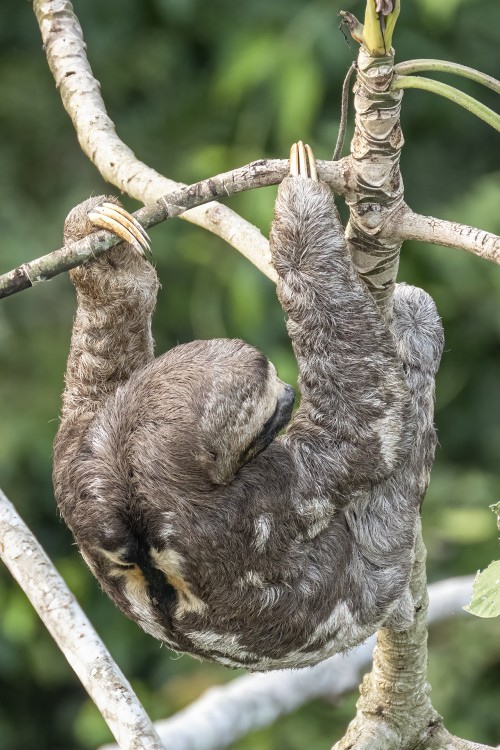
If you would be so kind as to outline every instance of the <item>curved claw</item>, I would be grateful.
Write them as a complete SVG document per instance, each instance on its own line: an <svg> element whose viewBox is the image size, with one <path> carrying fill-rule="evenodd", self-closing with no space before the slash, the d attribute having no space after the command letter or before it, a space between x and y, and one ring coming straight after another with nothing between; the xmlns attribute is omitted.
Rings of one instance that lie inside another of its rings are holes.
<svg viewBox="0 0 500 750"><path fill-rule="evenodd" d="M290 175L318 181L318 177L315 158L312 150L309 145L300 141L297 143L292 144L290 152Z"/></svg>
<svg viewBox="0 0 500 750"><path fill-rule="evenodd" d="M88 217L94 225L112 232L134 248L138 253L144 257L151 254L150 240L146 232L137 220L123 208L113 203L106 202L98 206L88 213Z"/></svg>

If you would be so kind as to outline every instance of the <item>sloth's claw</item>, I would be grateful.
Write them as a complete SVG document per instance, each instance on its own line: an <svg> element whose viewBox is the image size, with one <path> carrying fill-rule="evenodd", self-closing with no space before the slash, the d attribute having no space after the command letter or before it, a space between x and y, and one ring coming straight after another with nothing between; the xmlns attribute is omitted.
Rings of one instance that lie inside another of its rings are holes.
<svg viewBox="0 0 500 750"><path fill-rule="evenodd" d="M318 182L318 177L315 158L312 150L309 145L300 141L297 143L292 144L290 152L290 170L289 172L291 176L298 176Z"/></svg>
<svg viewBox="0 0 500 750"><path fill-rule="evenodd" d="M299 175L298 147L298 143L293 143L290 150L290 161L289 172L290 176L294 176L294 177Z"/></svg>
<svg viewBox="0 0 500 750"><path fill-rule="evenodd" d="M309 167L309 174L310 178L314 181L318 181L318 176L315 157L311 148L307 143L305 146Z"/></svg>
<svg viewBox="0 0 500 750"><path fill-rule="evenodd" d="M112 232L129 244L141 255L146 258L151 252L150 241L148 235L138 221L122 207L112 203L106 202L98 206L88 213L88 217L95 226Z"/></svg>

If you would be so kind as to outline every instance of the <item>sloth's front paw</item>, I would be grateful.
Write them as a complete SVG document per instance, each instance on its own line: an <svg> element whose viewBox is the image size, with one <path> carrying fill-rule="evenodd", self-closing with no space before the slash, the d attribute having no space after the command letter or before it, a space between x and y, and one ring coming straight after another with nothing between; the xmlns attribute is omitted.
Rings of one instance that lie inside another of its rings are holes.
<svg viewBox="0 0 500 750"><path fill-rule="evenodd" d="M138 253L144 257L151 254L150 240L147 234L139 222L121 206L114 203L106 202L94 207L88 213L88 217L94 226L111 231L124 241L132 246Z"/></svg>
<svg viewBox="0 0 500 750"><path fill-rule="evenodd" d="M300 141L297 143L292 144L290 152L290 176L295 177L301 177L306 179L310 179L317 182L318 180L315 157L309 145Z"/></svg>

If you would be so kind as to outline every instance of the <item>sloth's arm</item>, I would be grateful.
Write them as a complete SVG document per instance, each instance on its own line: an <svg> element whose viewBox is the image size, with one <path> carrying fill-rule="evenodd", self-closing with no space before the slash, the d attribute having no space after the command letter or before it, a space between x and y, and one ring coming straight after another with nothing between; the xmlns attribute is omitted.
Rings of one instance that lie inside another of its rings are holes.
<svg viewBox="0 0 500 750"><path fill-rule="evenodd" d="M288 176L280 186L275 208L275 218L271 233L271 245L274 264L279 275L278 296L288 318L287 325L299 366L301 405L284 440L318 492L335 493L339 503L348 502L354 489L390 475L408 450L415 424L411 399L405 383L402 365L397 356L393 337L381 318L371 297L353 269L344 240L344 232L329 188L324 184L303 176L299 168L299 176Z"/></svg>
<svg viewBox="0 0 500 750"><path fill-rule="evenodd" d="M154 269L140 254L147 248L147 236L114 198L101 196L89 199L72 210L65 223L65 242L79 240L100 227L113 231L131 244L122 244L70 272L70 278L77 291L77 310L73 330L65 380L66 387L63 396L62 425L70 426L75 421L81 431L108 397L115 391L119 384L127 380L133 371L149 362L153 357L153 341L151 333L151 318L156 300L158 282Z"/></svg>

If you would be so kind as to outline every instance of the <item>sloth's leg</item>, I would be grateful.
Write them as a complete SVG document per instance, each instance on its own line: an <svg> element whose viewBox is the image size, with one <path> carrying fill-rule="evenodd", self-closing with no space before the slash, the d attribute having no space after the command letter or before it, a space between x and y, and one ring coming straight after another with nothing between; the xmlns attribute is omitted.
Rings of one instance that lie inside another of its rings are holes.
<svg viewBox="0 0 500 750"><path fill-rule="evenodd" d="M71 271L70 278L77 291L77 308L66 372L60 433L55 443L58 451L61 432L69 429L74 439L82 436L88 424L110 394L138 368L143 366L153 358L153 344L150 325L158 287L156 272L142 256L149 250L149 241L143 229L121 206L115 198L103 196L89 199L72 210L65 223L65 242L81 239L99 227L111 230L123 239L124 243Z"/></svg>
<svg viewBox="0 0 500 750"><path fill-rule="evenodd" d="M344 238L344 232L329 187L315 179L314 158L311 151L299 144L292 148L291 175L283 181L278 193L271 236L273 259L278 275L278 297L288 317L287 325L299 366L299 382L302 396L301 405L284 441L295 455L301 469L302 493L332 496L338 505L350 504L354 491L390 475L408 452L415 429L415 420L411 400L391 333L383 322L371 297L353 269Z"/></svg>
<svg viewBox="0 0 500 750"><path fill-rule="evenodd" d="M357 577L355 584L360 590L375 591L381 582L372 571L387 571L384 581L386 601L396 603L386 624L396 630L406 629L413 621L414 607L408 584L413 560L413 551L419 509L429 482L436 441L433 419L434 395L434 380L439 364L444 342L442 325L433 300L425 291L402 283L395 287L394 300L393 332L399 357L402 363L415 412L415 430L408 455L390 478L372 486L368 491L359 494L356 503L344 513L350 533L354 538L363 564L353 568Z"/></svg>
<svg viewBox="0 0 500 750"><path fill-rule="evenodd" d="M433 422L434 408L435 377L438 370L444 345L444 335L442 323L433 300L424 290L404 284L396 284L394 296L394 316L392 330L396 343L397 352L404 369L406 382L411 395L416 417L416 430L409 455L405 462L415 483L414 492L418 495L421 503L428 484L436 442L436 437Z"/></svg>

